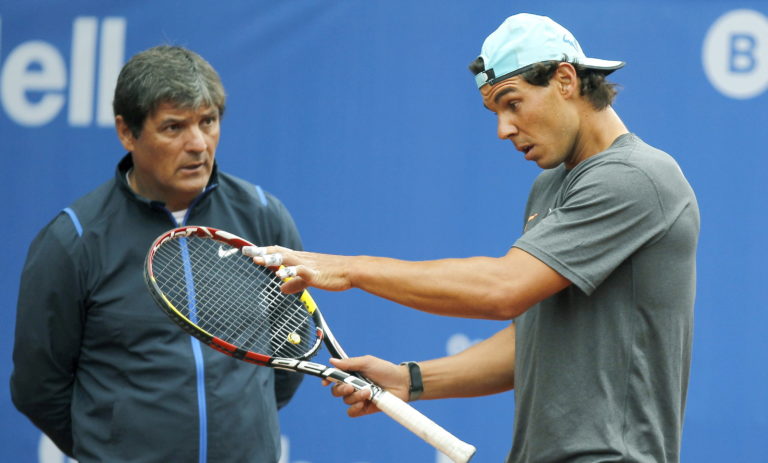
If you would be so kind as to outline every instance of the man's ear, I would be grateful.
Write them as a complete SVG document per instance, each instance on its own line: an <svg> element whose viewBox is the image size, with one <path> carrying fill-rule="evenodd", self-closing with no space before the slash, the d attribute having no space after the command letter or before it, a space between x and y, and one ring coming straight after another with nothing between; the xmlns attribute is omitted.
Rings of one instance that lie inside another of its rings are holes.
<svg viewBox="0 0 768 463"><path fill-rule="evenodd" d="M120 114L115 117L115 125L118 137L125 150L129 152L132 152L134 148L134 144L136 139L128 125Z"/></svg>
<svg viewBox="0 0 768 463"><path fill-rule="evenodd" d="M564 62L560 62L553 78L557 90L565 97L571 97L574 95L578 95L578 77L574 67L571 63Z"/></svg>

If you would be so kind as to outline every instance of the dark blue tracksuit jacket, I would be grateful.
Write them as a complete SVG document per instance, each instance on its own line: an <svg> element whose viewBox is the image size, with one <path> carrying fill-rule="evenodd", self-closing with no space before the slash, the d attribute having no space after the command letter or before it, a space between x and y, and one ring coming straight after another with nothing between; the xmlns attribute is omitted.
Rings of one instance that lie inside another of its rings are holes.
<svg viewBox="0 0 768 463"><path fill-rule="evenodd" d="M32 242L20 284L11 387L13 403L66 453L82 462L275 462L279 459L280 441L277 410L291 398L302 379L300 375L242 363L203 346L171 322L154 303L143 282L142 271L146 253L156 236L178 224L161 203L151 202L132 193L125 180L125 174L132 164L129 154L119 163L115 177L70 206L50 222ZM300 238L290 214L279 200L252 184L215 170L206 189L189 208L184 223L210 226L235 233L258 245L277 244L296 249L301 248Z"/></svg>

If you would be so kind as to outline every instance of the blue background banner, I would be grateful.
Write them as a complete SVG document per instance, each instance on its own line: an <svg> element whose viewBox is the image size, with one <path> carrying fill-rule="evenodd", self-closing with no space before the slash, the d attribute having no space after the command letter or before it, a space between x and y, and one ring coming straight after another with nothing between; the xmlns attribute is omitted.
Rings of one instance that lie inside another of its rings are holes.
<svg viewBox="0 0 768 463"><path fill-rule="evenodd" d="M409 259L502 255L520 233L525 197L538 168L496 136L495 117L483 107L467 64L478 55L483 38L507 17L529 6L509 1L297 1L210 2L200 1L5 1L0 8L0 192L7 202L3 271L0 286L0 461L51 463L66 461L11 404L8 387L19 276L31 239L57 212L110 177L123 152L112 127L111 94L119 67L135 52L163 43L183 45L200 53L220 72L229 96L217 158L221 169L249 180L280 197L295 216L307 249L334 253L381 255ZM676 157L697 193L702 215L693 364L683 442L683 463L765 461L768 429L768 312L761 293L762 265L766 259L766 132L768 116L768 1L574 1L540 0L526 11L550 16L573 32L588 55L629 62L611 77L623 87L614 106L632 132ZM282 463L343 463L442 462L432 449L383 415L348 420L343 405L310 377L281 415L285 450ZM348 353L377 355L395 361L424 359L456 352L502 328L503 323L437 317L408 309L357 291L314 294ZM417 403L419 409L479 449L475 462L502 462L511 442L513 396L511 392L492 397Z"/></svg>

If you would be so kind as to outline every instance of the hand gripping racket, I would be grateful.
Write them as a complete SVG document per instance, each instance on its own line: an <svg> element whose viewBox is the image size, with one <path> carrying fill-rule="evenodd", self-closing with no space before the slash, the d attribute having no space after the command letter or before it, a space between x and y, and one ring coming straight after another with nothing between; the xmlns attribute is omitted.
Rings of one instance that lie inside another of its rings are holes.
<svg viewBox="0 0 768 463"><path fill-rule="evenodd" d="M144 271L145 281L156 303L171 319L188 333L219 352L250 363L313 375L335 382L347 383L359 390L371 390L371 401L382 411L456 462L468 462L476 451L475 447L460 440L409 405L361 376L309 361L324 343L333 358L348 358L330 331L319 309L307 291L292 295L281 293L280 286L282 282L273 269L254 264L251 258L243 255L242 248L253 245L244 239L224 231L202 226L187 226L167 231L155 240L147 255Z"/></svg>

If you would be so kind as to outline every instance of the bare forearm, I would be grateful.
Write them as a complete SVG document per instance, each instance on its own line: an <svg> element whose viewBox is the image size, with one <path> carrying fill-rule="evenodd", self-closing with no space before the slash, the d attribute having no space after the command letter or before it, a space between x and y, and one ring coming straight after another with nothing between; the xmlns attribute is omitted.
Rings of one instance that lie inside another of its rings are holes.
<svg viewBox="0 0 768 463"><path fill-rule="evenodd" d="M494 258L482 257L415 262L376 257L359 256L351 258L350 282L354 287L409 307L436 314L459 317L497 319L505 318L503 308L499 307L502 298L497 294L502 291L500 282L494 280L494 270L500 267Z"/></svg>
<svg viewBox="0 0 768 463"><path fill-rule="evenodd" d="M421 399L472 397L494 394L512 389L514 385L515 327L513 323L489 338L458 354L433 360L419 362L423 388ZM363 356L344 359L331 359L332 365L346 371L356 371L402 399L407 401L409 394L409 369L372 356ZM370 392L366 390L357 390L349 384L338 383L332 389L332 394L337 397L343 397L348 406L348 415L354 417L376 412L378 408L370 402Z"/></svg>
<svg viewBox="0 0 768 463"><path fill-rule="evenodd" d="M514 385L515 328L513 324L489 338L455 355L438 359L420 362L424 389L421 399L429 399L483 396L502 392L512 389Z"/></svg>
<svg viewBox="0 0 768 463"><path fill-rule="evenodd" d="M544 264L521 250L513 249L502 258L480 257L414 262L368 256L350 257L348 262L349 280L352 286L404 305L435 314L460 317L504 320L516 317L537 302L567 286L569 282Z"/></svg>

